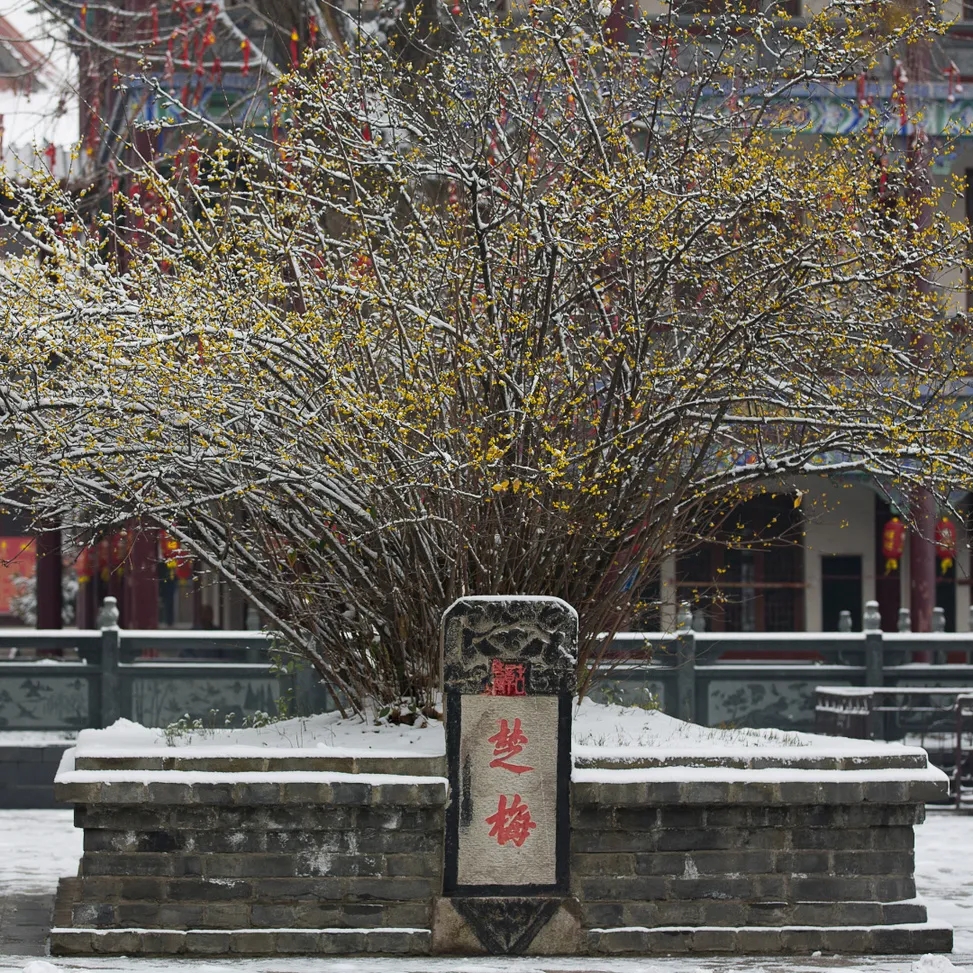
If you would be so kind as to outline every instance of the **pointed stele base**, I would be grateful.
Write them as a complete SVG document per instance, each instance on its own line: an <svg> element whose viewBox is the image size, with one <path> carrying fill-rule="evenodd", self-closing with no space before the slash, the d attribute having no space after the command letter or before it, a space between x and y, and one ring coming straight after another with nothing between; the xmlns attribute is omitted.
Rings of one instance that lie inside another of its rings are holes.
<svg viewBox="0 0 973 973"><path fill-rule="evenodd" d="M497 897L461 896L440 898L434 903L432 948L433 954L498 955L569 955L581 952L582 935L579 902L572 896L509 896Z"/></svg>

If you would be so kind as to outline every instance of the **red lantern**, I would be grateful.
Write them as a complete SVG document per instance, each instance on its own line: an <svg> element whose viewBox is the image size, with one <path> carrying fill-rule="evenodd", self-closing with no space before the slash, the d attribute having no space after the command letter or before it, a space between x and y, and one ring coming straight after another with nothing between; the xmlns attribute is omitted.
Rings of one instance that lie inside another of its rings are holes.
<svg viewBox="0 0 973 973"><path fill-rule="evenodd" d="M110 562L111 558L110 544L107 538L103 538L98 542L97 549L97 569L102 581L106 583L109 581L111 566Z"/></svg>
<svg viewBox="0 0 973 973"><path fill-rule="evenodd" d="M192 578L193 572L193 564L192 559L188 552L181 548L179 542L165 531L159 531L160 545L160 556L168 568L170 579L174 578L184 582Z"/></svg>
<svg viewBox="0 0 973 973"><path fill-rule="evenodd" d="M894 516L884 527L882 535L882 554L885 559L885 574L887 575L898 569L900 559L904 550L905 536L905 526L898 517Z"/></svg>
<svg viewBox="0 0 973 973"><path fill-rule="evenodd" d="M937 523L935 533L935 541L937 556L940 561L940 572L944 576L954 564L956 549L956 527L950 519L944 516Z"/></svg>
<svg viewBox="0 0 973 973"><path fill-rule="evenodd" d="M75 565L77 579L79 584L85 584L91 581L94 570L96 566L94 553L90 547L86 547L81 550L76 560Z"/></svg>
<svg viewBox="0 0 973 973"><path fill-rule="evenodd" d="M292 29L290 37L290 50L292 67L296 69L299 65L299 35L297 29Z"/></svg>
<svg viewBox="0 0 973 973"><path fill-rule="evenodd" d="M160 559L167 560L180 548L178 542L174 539L164 530L159 530Z"/></svg>

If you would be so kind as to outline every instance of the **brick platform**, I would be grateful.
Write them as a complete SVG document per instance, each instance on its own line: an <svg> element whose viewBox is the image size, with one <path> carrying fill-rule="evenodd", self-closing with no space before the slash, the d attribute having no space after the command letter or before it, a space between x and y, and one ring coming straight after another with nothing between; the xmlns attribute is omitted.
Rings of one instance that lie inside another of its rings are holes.
<svg viewBox="0 0 973 973"><path fill-rule="evenodd" d="M204 955L347 954L427 954L434 949L436 923L450 912L437 906L442 892L447 789L440 760L341 763L318 757L202 759L182 755L145 758L87 758L74 770L68 756L56 787L58 799L76 804L76 824L86 832L80 876L61 881L51 942L52 954ZM605 765L589 760L574 770L571 801L570 891L560 909L580 919L580 937L565 937L560 950L603 955L691 953L947 953L953 942L950 928L927 919L925 907L915 900L913 826L924 818L924 802L942 797L947 780L917 753L807 761L794 768L757 758L729 767L676 765L652 759ZM550 953L559 947L541 939L535 950Z"/></svg>
<svg viewBox="0 0 973 973"><path fill-rule="evenodd" d="M442 884L442 843L447 782L438 776L420 780L379 774L357 775L326 771L278 772L275 780L249 773L209 772L200 780L199 763L193 771L127 770L81 771L72 783L58 783L58 798L76 803L76 824L86 832L79 878L61 882L58 913L71 919L51 930L51 954L95 953L212 955L216 954L359 953L411 954L428 952L431 902ZM77 781L90 773L101 777L95 781Z"/></svg>
<svg viewBox="0 0 973 973"><path fill-rule="evenodd" d="M575 770L572 817L572 887L580 902L592 953L799 953L817 950L856 953L915 953L951 951L952 929L928 921L925 906L914 900L914 825L924 820L924 803L945 794L946 777L928 769L924 755L899 754L858 759L804 759L797 768L770 764L758 757L734 767L676 767L657 761L596 766L595 761Z"/></svg>

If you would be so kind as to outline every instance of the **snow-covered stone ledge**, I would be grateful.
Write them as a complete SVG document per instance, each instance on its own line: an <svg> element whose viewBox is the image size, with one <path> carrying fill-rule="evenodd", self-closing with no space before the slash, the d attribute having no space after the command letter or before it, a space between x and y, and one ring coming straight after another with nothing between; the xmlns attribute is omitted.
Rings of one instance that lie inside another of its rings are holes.
<svg viewBox="0 0 973 973"><path fill-rule="evenodd" d="M798 953L818 950L854 953L902 953L950 951L953 933L947 925L929 920L914 884L914 825L923 821L926 802L947 797L948 781L919 748L775 731L727 731L682 724L661 714L651 715L640 731L631 712L619 711L581 735L575 747L572 795L572 879L592 952L617 954L673 952Z"/></svg>
<svg viewBox="0 0 973 973"><path fill-rule="evenodd" d="M435 902L442 892L446 793L443 725L406 726L343 721L333 715L250 730L199 732L176 738L124 722L106 731L84 731L64 759L55 784L59 800L76 804L76 824L85 829L85 849L78 876L62 880L51 941L54 954L425 954L446 938L434 935ZM854 953L949 952L953 936L949 927L929 920L914 887L913 826L923 819L925 802L946 796L948 780L915 748L769 731L720 731L684 724L656 712L585 704L575 713L570 848L571 894L578 935L536 937L529 953L799 953L820 950Z"/></svg>
<svg viewBox="0 0 973 973"><path fill-rule="evenodd" d="M577 804L610 802L614 806L636 806L670 804L693 805L729 804L770 806L785 805L907 804L916 805L944 798L949 791L942 786L946 776L934 767L903 766L891 757L886 766L874 769L820 770L780 766L755 770L709 766L671 766L636 769L576 768L573 774L573 800Z"/></svg>

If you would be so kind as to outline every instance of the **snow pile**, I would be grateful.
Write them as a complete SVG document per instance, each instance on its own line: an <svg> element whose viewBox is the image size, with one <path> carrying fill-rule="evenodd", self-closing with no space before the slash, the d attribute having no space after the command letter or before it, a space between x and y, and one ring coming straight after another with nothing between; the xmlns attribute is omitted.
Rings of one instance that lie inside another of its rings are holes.
<svg viewBox="0 0 973 973"><path fill-rule="evenodd" d="M573 756L607 761L659 757L662 750L669 759L684 759L687 763L704 755L724 758L757 756L783 760L795 756L815 758L921 753L918 748L887 743L772 729L728 729L707 727L681 721L656 710L598 704L585 699L576 710L573 737Z"/></svg>
<svg viewBox="0 0 973 973"><path fill-rule="evenodd" d="M41 960L36 960L28 963L23 969L23 973L61 973L60 968L48 962Z"/></svg>
<svg viewBox="0 0 973 973"><path fill-rule="evenodd" d="M953 964L947 956L940 954L925 954L913 963L912 969L912 973L960 973L960 969Z"/></svg>
<svg viewBox="0 0 973 973"><path fill-rule="evenodd" d="M319 756L342 757L367 756L388 758L399 756L436 757L446 753L443 723L434 720L423 726L386 723L359 717L342 718L338 712L298 718L242 729L195 729L168 735L164 729L149 728L122 718L106 729L86 729L77 734L77 754L95 755L135 756L154 753L165 747L190 748L195 756L218 756L229 753L234 756L267 756L270 749L274 755L284 756L293 751Z"/></svg>
<svg viewBox="0 0 973 973"><path fill-rule="evenodd" d="M579 745L605 747L658 747L700 750L808 746L820 742L822 738L799 732L770 729L727 729L706 727L685 722L669 716L658 710L594 703L586 699L575 709L574 742Z"/></svg>
<svg viewBox="0 0 973 973"><path fill-rule="evenodd" d="M784 730L743 728L730 729L703 726L679 720L660 711L595 703L586 699L576 708L573 739L576 745L597 747L601 749L622 748L628 752L634 747L714 752L735 751L753 752L758 747L762 753L769 749L791 750L797 746L808 751L823 748L833 751L887 752L889 744Z"/></svg>
<svg viewBox="0 0 973 973"><path fill-rule="evenodd" d="M445 735L443 722L421 720L414 726L375 720L373 716L342 718L337 712L241 729L192 729L174 733L121 719L107 729L86 729L77 734L77 754L128 756L150 755L168 747L191 748L194 756L263 756L296 753L335 757L367 756L389 758L400 756L435 757L445 755ZM586 699L576 708L573 729L573 756L608 760L648 756L685 757L687 762L704 755L722 757L758 755L781 758L904 753L921 751L896 745L767 729L724 729L704 727L674 719L659 711L595 703Z"/></svg>

